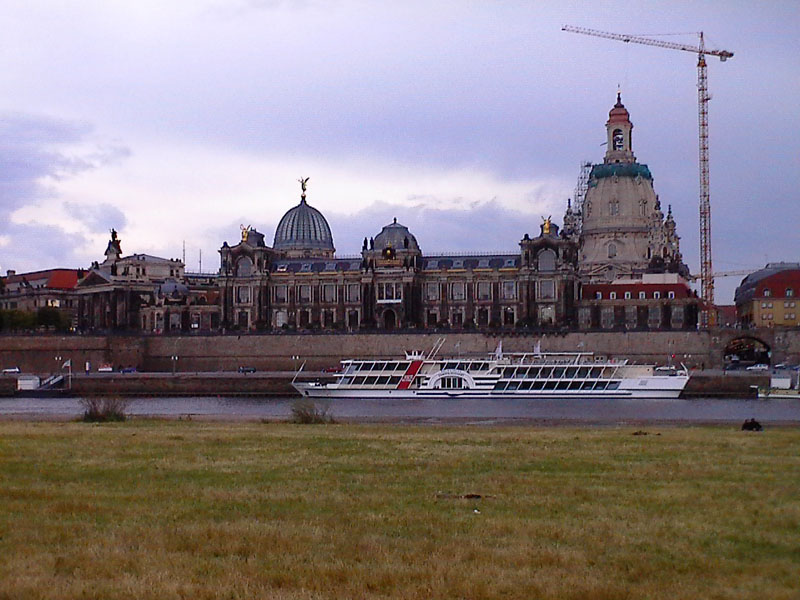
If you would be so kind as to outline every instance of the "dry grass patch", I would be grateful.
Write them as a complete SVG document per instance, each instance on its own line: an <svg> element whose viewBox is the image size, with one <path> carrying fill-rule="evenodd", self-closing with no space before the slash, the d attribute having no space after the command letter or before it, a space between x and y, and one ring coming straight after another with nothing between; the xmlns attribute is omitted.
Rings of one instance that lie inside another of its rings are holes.
<svg viewBox="0 0 800 600"><path fill-rule="evenodd" d="M787 429L751 434L717 428L659 428L660 436L632 436L633 429L432 428L338 425L307 429L287 424L242 424L133 421L111 427L69 423L0 422L0 598L544 598L794 598L800 562L800 460L797 455L800 430Z"/></svg>

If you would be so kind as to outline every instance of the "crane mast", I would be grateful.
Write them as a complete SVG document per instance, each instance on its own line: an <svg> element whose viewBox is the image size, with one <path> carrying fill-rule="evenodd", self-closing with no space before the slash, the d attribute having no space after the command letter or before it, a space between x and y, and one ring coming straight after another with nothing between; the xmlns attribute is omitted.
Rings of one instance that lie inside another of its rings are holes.
<svg viewBox="0 0 800 600"><path fill-rule="evenodd" d="M706 55L718 56L722 62L734 56L733 52L722 50L709 50L705 48L703 32L699 32L699 45L695 46L664 41L635 35L619 34L584 28L569 26L565 26L561 29L565 31L630 43L634 43L690 52L697 54L698 84L699 169L700 183L699 211L700 215L700 264L701 292L706 304L706 309L702 315L702 326L715 325L714 300L714 280L712 264L711 239L711 219L709 175L708 103L710 96L708 92Z"/></svg>

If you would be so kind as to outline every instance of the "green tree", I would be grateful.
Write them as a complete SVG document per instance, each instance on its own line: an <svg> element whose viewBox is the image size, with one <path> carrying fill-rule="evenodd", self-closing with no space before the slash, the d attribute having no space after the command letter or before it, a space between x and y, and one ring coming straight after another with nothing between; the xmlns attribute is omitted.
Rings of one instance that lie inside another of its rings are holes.
<svg viewBox="0 0 800 600"><path fill-rule="evenodd" d="M69 326L69 322L67 317L57 309L52 307L45 307L38 309L36 317L38 326L41 326L55 329L61 331L67 330Z"/></svg>

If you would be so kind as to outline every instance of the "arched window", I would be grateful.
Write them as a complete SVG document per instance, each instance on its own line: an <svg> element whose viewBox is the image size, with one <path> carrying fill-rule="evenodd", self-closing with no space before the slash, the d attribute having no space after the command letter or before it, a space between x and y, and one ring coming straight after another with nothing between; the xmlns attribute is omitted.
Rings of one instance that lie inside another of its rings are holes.
<svg viewBox="0 0 800 600"><path fill-rule="evenodd" d="M249 257L245 256L238 260L236 267L236 276L241 277L246 277L252 275L253 267L253 262Z"/></svg>
<svg viewBox="0 0 800 600"><path fill-rule="evenodd" d="M614 129L612 136L612 150L622 150L624 142L624 137L623 133L621 129Z"/></svg>
<svg viewBox="0 0 800 600"><path fill-rule="evenodd" d="M538 257L538 270L547 272L556 270L556 255L554 251L550 249L546 249L539 252Z"/></svg>
<svg viewBox="0 0 800 600"><path fill-rule="evenodd" d="M609 243L607 248L608 252L608 258L612 258L616 257L617 253L617 251L616 244L612 243Z"/></svg>

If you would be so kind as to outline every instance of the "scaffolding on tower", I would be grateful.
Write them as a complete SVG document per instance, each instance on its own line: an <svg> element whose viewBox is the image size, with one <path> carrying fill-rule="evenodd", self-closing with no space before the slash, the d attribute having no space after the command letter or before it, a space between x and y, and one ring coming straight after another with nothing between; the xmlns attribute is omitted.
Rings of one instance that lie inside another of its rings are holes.
<svg viewBox="0 0 800 600"><path fill-rule="evenodd" d="M583 218L583 206L588 189L589 179L592 167L591 161L583 161L580 166L580 174L574 191L573 204L573 210L576 217L576 233L580 234L582 232Z"/></svg>

